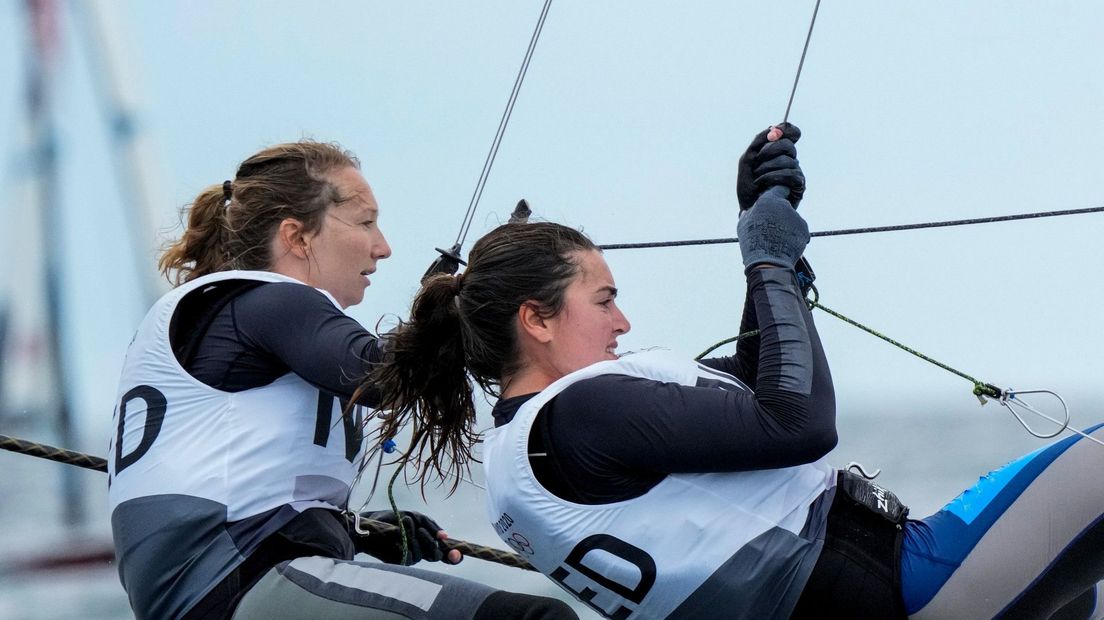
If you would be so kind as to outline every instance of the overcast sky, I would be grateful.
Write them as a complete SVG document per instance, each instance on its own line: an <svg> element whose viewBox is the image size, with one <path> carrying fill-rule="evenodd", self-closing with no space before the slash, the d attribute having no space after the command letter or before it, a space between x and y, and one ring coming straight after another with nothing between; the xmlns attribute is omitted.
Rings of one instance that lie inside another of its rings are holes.
<svg viewBox="0 0 1104 620"><path fill-rule="evenodd" d="M231 177L238 162L264 145L306 137L338 141L359 155L382 208L381 224L394 250L353 315L371 327L384 313L403 315L434 250L454 240L539 13L542 2L142 2L135 0L101 4L123 57L161 228L176 225L177 211L204 187ZM1101 206L1104 80L1100 65L1104 7L1098 2L954 1L903 3L849 0L823 3L790 118L805 132L798 151L810 185L801 209L813 231ZM752 135L783 116L814 3L598 1L554 1L464 250L527 197L537 217L583 228L598 244L736 235L735 162ZM1102 332L1096 318L1104 304L1098 273L1104 214L972 227L814 240L806 254L816 269L822 302L977 377L1003 386L1051 388L1067 396L1081 425L1101 419ZM123 352L145 309L124 230L124 217L89 57L72 2L62 2L61 54L53 86L63 169L63 224L51 233L65 239L66 360L88 450L103 452ZM745 289L736 245L606 253L634 330L620 341L624 349L662 346L692 355L736 330ZM859 409L976 411L969 384L822 314L817 317L837 385L840 416ZM21 1L0 3L0 92L5 220L17 223L29 207L14 189L26 183L22 87L26 44ZM7 273L29 273L41 257L18 249L25 227L8 228ZM157 241L141 249L152 265Z"/></svg>
<svg viewBox="0 0 1104 620"><path fill-rule="evenodd" d="M138 281L156 261L156 247L178 233L178 212L204 187L231 177L240 161L263 146L305 137L338 141L358 154L383 211L381 224L394 250L353 315L370 327L385 315L404 315L436 247L448 247L455 239L541 8L541 0L370 2L59 0L61 48L52 82L61 171L61 219L48 233L63 243L64 357L83 451L104 454L123 354L147 306ZM828 0L822 4L790 119L805 132L797 148L810 185L800 210L815 231L1103 206L1104 74L1101 69L1104 4L1097 2ZM583 228L598 244L736 236L735 164L752 135L783 117L814 2L555 0L464 249L527 198L537 217ZM1054 389L1068 399L1077 426L1104 419L1101 395L1104 289L1097 281L1104 213L973 227L815 239L808 248L823 302L965 372L1001 386ZM886 485L911 474L907 496L916 508L933 509L987 468L1021 452L1022 431L993 405L980 409L967 382L905 354L825 314L816 316L832 369L843 436L837 466L854 457L887 469ZM661 346L691 355L737 331L745 287L737 246L607 252L633 332L619 340L624 350ZM26 20L21 0L0 0L0 212L4 223L0 291L15 310L17 360L35 357L33 326L41 323L41 265L25 129ZM104 84L80 20L99 6L142 146L140 160L150 187L155 233L143 231L137 267L127 225L138 218L124 207L98 92ZM466 485L452 502L429 509L460 538L498 545L483 521L478 491ZM534 592L552 589L543 579L468 561L457 573ZM106 536L101 478L84 476L95 502L96 537ZM895 434L945 438L946 446L898 449ZM31 367L21 373L24 391L42 391L42 373ZM871 411L899 416L899 427L873 421ZM52 581L41 599L52 610L58 592ZM937 465L962 465L952 483ZM414 494L400 492L400 504L419 508ZM122 596L109 575L108 596Z"/></svg>

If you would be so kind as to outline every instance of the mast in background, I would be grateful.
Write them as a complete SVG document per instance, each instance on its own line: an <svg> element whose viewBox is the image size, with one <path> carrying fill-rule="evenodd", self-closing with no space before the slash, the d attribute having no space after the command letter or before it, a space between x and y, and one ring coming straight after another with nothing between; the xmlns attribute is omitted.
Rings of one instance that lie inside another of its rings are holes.
<svg viewBox="0 0 1104 620"><path fill-rule="evenodd" d="M100 0L89 0L72 4L77 27L82 31L92 73L92 82L109 130L116 183L126 216L130 238L130 247L144 307L150 307L169 287L156 268L157 224L159 220L152 195L150 157L145 143L142 139L134 111L137 107L133 93L134 80L127 74L122 39L112 19L110 9Z"/></svg>
<svg viewBox="0 0 1104 620"><path fill-rule="evenodd" d="M46 342L52 381L37 381L38 385L53 392L57 437L61 445L74 446L76 437L62 347L63 307L61 269L64 247L60 223L60 194L58 170L58 143L51 102L51 81L59 50L59 27L57 5L54 0L25 0L32 53L27 54L26 103L31 143L31 158L36 189L44 265L44 276ZM84 495L75 473L69 468L62 468L63 520L68 526L83 522Z"/></svg>
<svg viewBox="0 0 1104 620"><path fill-rule="evenodd" d="M56 388L47 345L48 321L45 305L42 219L35 206L40 201L38 193L38 166L33 150L35 144L29 122L31 89L29 67L30 59L26 59L19 108L21 122L13 123L12 140L5 162L3 195L8 199L0 203L0 216L5 224L5 238L0 248L6 268L0 271L0 420L5 428L53 425ZM26 42L23 47L26 54L33 54L30 29L24 29Z"/></svg>
<svg viewBox="0 0 1104 620"><path fill-rule="evenodd" d="M0 272L0 422L5 428L24 427L36 437L48 431L56 444L79 449L86 424L78 414L83 408L75 406L76 380L84 376L73 355L80 346L80 336L73 333L73 312L81 312L81 301L73 297L74 274L65 271L75 258L66 244L72 234L63 175L68 173L72 149L65 149L60 139L66 119L58 115L63 103L57 99L65 60L73 55L61 45L70 24L87 60L92 93L102 114L110 157L109 164L122 217L128 230L121 242L129 245L123 257L137 280L135 307L148 308L168 287L155 268L160 217L150 192L157 190L150 172L154 159L146 155L132 97L134 80L128 76L124 42L112 18L113 5L96 0L65 3L54 0L24 0L12 8L25 14L22 43L24 64L21 109L24 119L12 133L15 150L5 172L14 183L2 192L10 199L0 203L8 239L2 246L8 268ZM71 468L60 468L61 522L68 526L86 523L88 495L84 480ZM100 415L110 418L111 402L93 405Z"/></svg>

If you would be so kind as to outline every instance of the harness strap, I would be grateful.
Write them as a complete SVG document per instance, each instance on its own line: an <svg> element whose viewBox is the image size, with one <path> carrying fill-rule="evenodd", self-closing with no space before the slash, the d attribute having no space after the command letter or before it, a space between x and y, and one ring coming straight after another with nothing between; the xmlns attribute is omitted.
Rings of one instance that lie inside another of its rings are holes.
<svg viewBox="0 0 1104 620"><path fill-rule="evenodd" d="M837 475L837 486L828 515L826 532L821 553L793 613L792 618L846 617L851 618L905 618L900 583L900 551L908 510L894 494L857 474L840 470Z"/></svg>

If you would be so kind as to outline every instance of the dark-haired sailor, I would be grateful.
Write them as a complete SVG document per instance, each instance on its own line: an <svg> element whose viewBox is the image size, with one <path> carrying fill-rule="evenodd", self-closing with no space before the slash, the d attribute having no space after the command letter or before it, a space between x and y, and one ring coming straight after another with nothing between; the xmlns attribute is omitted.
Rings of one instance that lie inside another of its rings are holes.
<svg viewBox="0 0 1104 620"><path fill-rule="evenodd" d="M757 135L741 160L738 189L742 210L737 228L747 292L740 332L759 331L740 342L735 356L696 362L656 352L617 356L618 340L631 326L616 302L617 284L599 249L579 231L551 223L500 226L473 245L463 278L439 277L424 283L409 323L394 338L405 353L379 366L373 376L387 407L443 433L473 414L470 393L449 392L467 373L499 398L494 410L496 428L486 434L483 450L490 521L503 539L558 584L609 618L916 618L1047 617L1083 612L1104 572L1104 483L1085 473L1104 470L1104 448L1080 437L1069 438L998 471L933 516L913 521L895 495L859 475L834 469L822 459L836 444L835 397L826 357L794 271L810 235L796 208L806 186L796 155L797 128L789 125ZM432 382L414 383L413 365L433 357L437 374ZM441 450L423 456L429 467L441 465Z"/></svg>

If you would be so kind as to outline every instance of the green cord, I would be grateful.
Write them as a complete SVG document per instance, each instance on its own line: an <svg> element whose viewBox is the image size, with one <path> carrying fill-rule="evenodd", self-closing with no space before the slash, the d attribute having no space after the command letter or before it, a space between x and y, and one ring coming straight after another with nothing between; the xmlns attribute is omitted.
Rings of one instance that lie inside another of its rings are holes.
<svg viewBox="0 0 1104 620"><path fill-rule="evenodd" d="M992 398L1000 398L1003 392L1000 388L988 383L983 382L965 373L938 361L915 350L858 322L843 315L819 303L819 293L815 287L810 286L810 291L814 296L810 299L805 299L810 309L818 308L843 321L883 340L919 358L969 381L974 385L973 394L980 399L984 396Z"/></svg>
<svg viewBox="0 0 1104 620"><path fill-rule="evenodd" d="M938 361L833 310L819 303L819 293L815 287L809 286L810 291L814 297L805 300L810 309L817 308L847 323L902 349L907 352L969 381L974 385L973 394L979 398L986 397L998 399L1002 396L1003 390L993 385L979 380L963 372ZM696 357L695 361L700 361L704 356L723 345L759 334L759 330L753 330L721 341L708 348Z"/></svg>
<svg viewBox="0 0 1104 620"><path fill-rule="evenodd" d="M401 535L402 550L401 565L407 565L409 557L409 543L407 533L404 526L402 512L398 509L393 492L393 488L396 481L403 468L400 464L396 469L389 482L387 492L390 505L396 517L397 524Z"/></svg>
<svg viewBox="0 0 1104 620"><path fill-rule="evenodd" d="M745 338L755 336L759 334L760 330L752 330L733 337L727 338L718 342L711 346L695 357L695 361L699 361L711 352L724 345L741 340Z"/></svg>

